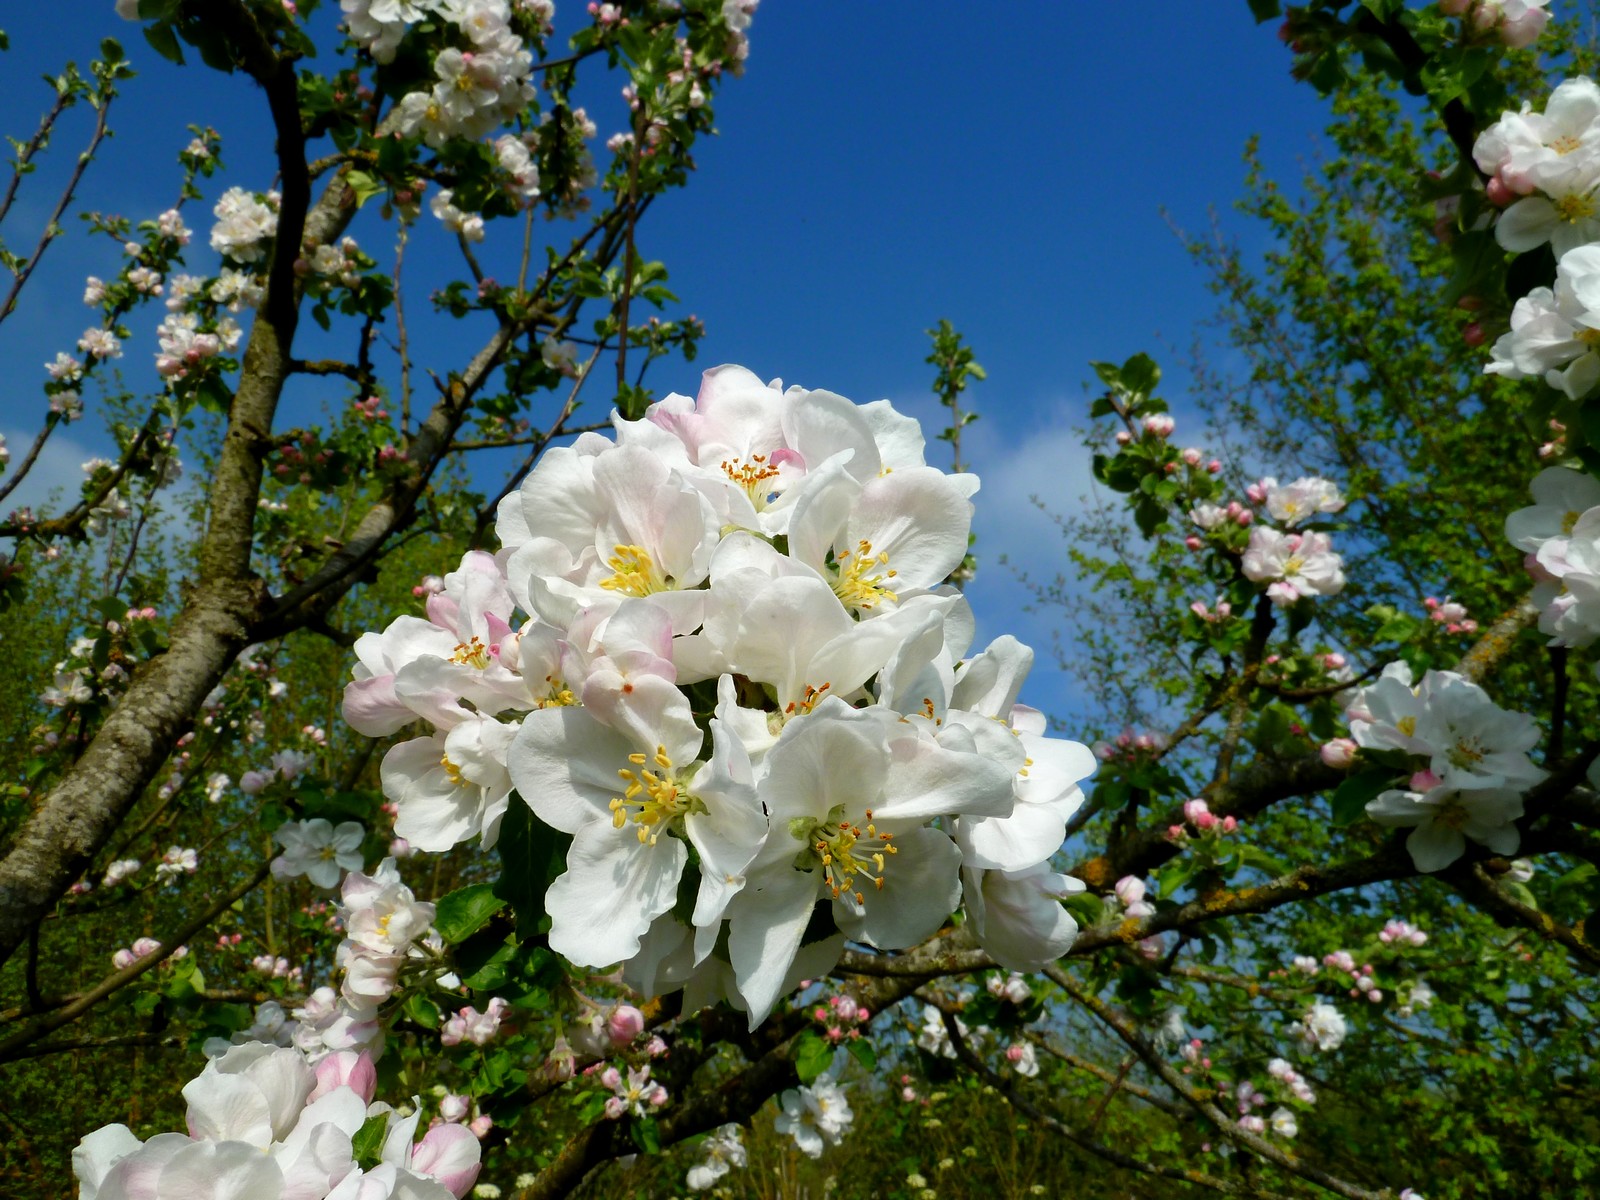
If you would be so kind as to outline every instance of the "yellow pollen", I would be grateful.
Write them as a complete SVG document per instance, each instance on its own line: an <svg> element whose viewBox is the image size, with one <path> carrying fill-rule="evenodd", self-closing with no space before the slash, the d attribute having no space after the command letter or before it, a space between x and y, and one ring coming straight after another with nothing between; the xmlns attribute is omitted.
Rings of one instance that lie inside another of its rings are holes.
<svg viewBox="0 0 1600 1200"><path fill-rule="evenodd" d="M1588 194L1570 194L1554 201L1554 206L1559 217L1565 222L1574 223L1594 216L1596 212L1596 203L1594 197Z"/></svg>
<svg viewBox="0 0 1600 1200"><path fill-rule="evenodd" d="M491 659L489 650L478 637L474 636L466 643L458 644L450 659L451 663L470 666L481 670L489 666Z"/></svg>
<svg viewBox="0 0 1600 1200"><path fill-rule="evenodd" d="M847 607L870 609L884 599L897 602L898 598L887 582L898 574L894 569L886 569L890 558L886 551L874 554L870 541L861 540L855 551L844 551L838 554L838 578L832 587L836 594Z"/></svg>
<svg viewBox="0 0 1600 1200"><path fill-rule="evenodd" d="M546 695L535 703L539 709L552 707L575 706L578 702L572 692L560 677L552 675L544 677L548 688Z"/></svg>
<svg viewBox="0 0 1600 1200"><path fill-rule="evenodd" d="M1285 562L1283 572L1285 577L1297 574L1304 568L1304 559L1298 555L1291 555Z"/></svg>
<svg viewBox="0 0 1600 1200"><path fill-rule="evenodd" d="M1578 150L1582 142L1578 137L1571 135L1563 135L1548 143L1548 148L1552 150L1559 155L1564 156Z"/></svg>
<svg viewBox="0 0 1600 1200"><path fill-rule="evenodd" d="M440 763L451 783L458 788L467 785L457 764L453 763L447 754L441 757Z"/></svg>
<svg viewBox="0 0 1600 1200"><path fill-rule="evenodd" d="M729 479L744 490L758 510L764 509L772 490L768 482L780 476L779 468L770 465L765 455L756 454L746 462L738 458L723 461L720 466Z"/></svg>
<svg viewBox="0 0 1600 1200"><path fill-rule="evenodd" d="M659 570L646 550L636 545L618 545L614 546L614 554L606 563L613 572L612 576L600 582L599 587L631 596L643 597L671 589L668 580Z"/></svg>
<svg viewBox="0 0 1600 1200"><path fill-rule="evenodd" d="M1396 724L1398 729L1405 736L1410 737L1414 735L1417 722L1415 715L1407 715L1400 718Z"/></svg>
<svg viewBox="0 0 1600 1200"><path fill-rule="evenodd" d="M637 825L637 836L640 843L655 844L672 821L690 811L694 798L678 786L672 771L673 763L663 746L658 746L653 757L639 752L629 755L630 768L619 769L618 775L625 785L624 795L610 800L613 827L620 830L631 821ZM645 769L647 763L654 765L660 772Z"/></svg>
<svg viewBox="0 0 1600 1200"><path fill-rule="evenodd" d="M819 863L822 867L825 885L835 899L851 894L858 905L864 903L865 893L855 887L857 878L870 881L875 890L882 890L887 859L899 853L892 834L879 831L873 822L871 809L866 811L866 825L859 825L845 819L837 806L825 822L811 824L806 828L790 830L807 843L810 853L801 858L814 860L795 864L809 870Z"/></svg>
<svg viewBox="0 0 1600 1200"><path fill-rule="evenodd" d="M1574 334L1574 339L1583 344L1590 347L1600 346L1600 329L1583 328L1577 330ZM1577 517L1574 515L1574 522Z"/></svg>
<svg viewBox="0 0 1600 1200"><path fill-rule="evenodd" d="M831 687L831 682L825 682L819 687L805 686L803 697L799 702L790 702L783 710L785 718L806 714L810 713L823 698L825 694Z"/></svg>

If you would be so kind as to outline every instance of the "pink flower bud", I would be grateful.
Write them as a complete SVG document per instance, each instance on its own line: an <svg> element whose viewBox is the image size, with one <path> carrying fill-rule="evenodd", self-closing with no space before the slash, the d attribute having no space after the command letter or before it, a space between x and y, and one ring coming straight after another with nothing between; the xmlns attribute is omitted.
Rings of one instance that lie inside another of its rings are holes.
<svg viewBox="0 0 1600 1200"><path fill-rule="evenodd" d="M613 1044L619 1047L630 1045L644 1030L644 1016L640 1010L630 1005L619 1005L611 1013L607 1021L607 1032Z"/></svg>
<svg viewBox="0 0 1600 1200"><path fill-rule="evenodd" d="M1132 434L1124 430L1116 432L1115 439L1116 443L1120 446L1125 446L1131 443L1132 439Z"/></svg>
<svg viewBox="0 0 1600 1200"><path fill-rule="evenodd" d="M1191 467L1198 466L1202 460L1203 456L1202 451L1197 448L1186 448L1182 453L1181 457L1184 462Z"/></svg>
<svg viewBox="0 0 1600 1200"><path fill-rule="evenodd" d="M1217 459L1212 459L1206 465L1207 472L1214 475L1220 473L1222 469L1222 463Z"/></svg>
<svg viewBox="0 0 1600 1200"><path fill-rule="evenodd" d="M1129 875L1119 879L1115 885L1114 890L1117 899L1125 906L1130 905L1143 900L1147 890L1144 881L1136 876Z"/></svg>
<svg viewBox="0 0 1600 1200"><path fill-rule="evenodd" d="M1026 1051L1024 1046L1020 1043L1013 1043L1005 1050L1005 1056L1008 1061L1014 1064L1020 1062L1024 1058Z"/></svg>
<svg viewBox="0 0 1600 1200"><path fill-rule="evenodd" d="M1422 793L1428 792L1440 784L1440 778L1428 769L1424 769L1415 773L1410 779L1410 789L1415 792Z"/></svg>
<svg viewBox="0 0 1600 1200"><path fill-rule="evenodd" d="M1197 536L1191 535L1186 537L1184 543L1187 548L1192 551L1198 551L1202 549L1204 544L1201 538Z"/></svg>
<svg viewBox="0 0 1600 1200"><path fill-rule="evenodd" d="M457 1123L463 1121L470 1111L470 1101L467 1096L459 1094L448 1094L439 1101L439 1115L446 1122Z"/></svg>
<svg viewBox="0 0 1600 1200"><path fill-rule="evenodd" d="M1209 807L1205 799L1195 798L1185 802L1181 808L1185 819L1193 823L1198 821L1200 817L1209 815Z"/></svg>
<svg viewBox="0 0 1600 1200"><path fill-rule="evenodd" d="M1462 332L1462 339L1467 346L1474 348L1481 346L1487 339L1487 333L1481 323L1475 321L1467 323Z"/></svg>
<svg viewBox="0 0 1600 1200"><path fill-rule="evenodd" d="M623 1100L615 1095L605 1100L605 1114L607 1118L613 1120L620 1119L626 1110L626 1106Z"/></svg>
<svg viewBox="0 0 1600 1200"><path fill-rule="evenodd" d="M1157 413L1146 417L1143 423L1144 430L1153 437L1160 439L1165 439L1175 430L1175 421L1169 414Z"/></svg>
<svg viewBox="0 0 1600 1200"><path fill-rule="evenodd" d="M371 1104L377 1084L375 1067L369 1051L340 1050L329 1054L317 1062L315 1069L316 1084L308 1099L308 1103L342 1086L349 1087L361 1097L364 1103Z"/></svg>
<svg viewBox="0 0 1600 1200"><path fill-rule="evenodd" d="M1241 527L1247 527L1252 524L1254 517L1253 512L1247 509L1242 509L1235 518L1236 523Z"/></svg>
<svg viewBox="0 0 1600 1200"><path fill-rule="evenodd" d="M1221 822L1221 829L1224 834L1231 834L1236 831L1238 824L1236 819L1230 815L1223 818Z"/></svg>
<svg viewBox="0 0 1600 1200"><path fill-rule="evenodd" d="M646 1042L645 1053L652 1058L658 1058L664 1056L668 1053L668 1045L660 1036L653 1036Z"/></svg>
<svg viewBox="0 0 1600 1200"><path fill-rule="evenodd" d="M481 1168L478 1126L483 1122L483 1133L487 1132L492 1122L485 1116L474 1121L470 1127L453 1124L434 1125L412 1151L411 1169L417 1173L433 1177L460 1200L473 1186Z"/></svg>
<svg viewBox="0 0 1600 1200"><path fill-rule="evenodd" d="M1359 746L1351 739L1347 738L1335 738L1319 747L1319 754L1324 764L1335 769L1347 769L1354 760Z"/></svg>
<svg viewBox="0 0 1600 1200"><path fill-rule="evenodd" d="M599 1081L603 1087L616 1091L621 1085L621 1076L617 1068L608 1066L600 1074Z"/></svg>

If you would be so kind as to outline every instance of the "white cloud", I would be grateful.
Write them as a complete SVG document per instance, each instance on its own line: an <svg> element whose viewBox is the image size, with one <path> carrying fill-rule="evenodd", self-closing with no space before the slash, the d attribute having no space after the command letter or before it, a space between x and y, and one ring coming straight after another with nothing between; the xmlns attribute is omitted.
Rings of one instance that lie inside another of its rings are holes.
<svg viewBox="0 0 1600 1200"><path fill-rule="evenodd" d="M58 427L45 444L33 467L0 506L6 514L21 507L31 507L38 511L50 503L51 493L58 493L52 508L59 511L78 499L84 478L82 464L97 453ZM11 456L7 471L0 478L0 484L11 481L21 466L39 431L8 428L1 429Z"/></svg>

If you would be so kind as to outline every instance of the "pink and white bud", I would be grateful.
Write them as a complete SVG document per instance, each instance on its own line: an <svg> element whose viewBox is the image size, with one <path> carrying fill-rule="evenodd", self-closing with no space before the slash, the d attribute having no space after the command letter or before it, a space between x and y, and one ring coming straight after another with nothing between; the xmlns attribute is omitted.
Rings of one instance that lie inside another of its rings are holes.
<svg viewBox="0 0 1600 1200"><path fill-rule="evenodd" d="M439 1103L439 1115L445 1122L458 1123L466 1119L472 1109L469 1098L464 1095L451 1093L443 1097Z"/></svg>
<svg viewBox="0 0 1600 1200"><path fill-rule="evenodd" d="M1145 882L1139 877L1129 875L1118 880L1114 887L1115 895L1125 907L1141 901L1145 898L1147 890Z"/></svg>
<svg viewBox="0 0 1600 1200"><path fill-rule="evenodd" d="M475 1182L481 1169L481 1151L476 1130L457 1124L441 1124L431 1128L412 1151L411 1170L435 1179L460 1200L465 1197ZM489 1119L481 1116L472 1126Z"/></svg>
<svg viewBox="0 0 1600 1200"><path fill-rule="evenodd" d="M376 1091L377 1082L375 1066L368 1051L340 1050L329 1054L315 1064L316 1085L308 1098L308 1103L340 1087L349 1087L361 1097L364 1103L371 1104Z"/></svg>
<svg viewBox="0 0 1600 1200"><path fill-rule="evenodd" d="M1144 418L1143 427L1145 432L1158 439L1165 439L1174 431L1176 422L1169 414L1157 413Z"/></svg>
<svg viewBox="0 0 1600 1200"><path fill-rule="evenodd" d="M1181 454L1182 460L1188 465L1192 467L1198 466L1201 462L1203 458L1203 452L1197 448L1185 448Z"/></svg>
<svg viewBox="0 0 1600 1200"><path fill-rule="evenodd" d="M629 1045L643 1032L645 1020L641 1011L634 1006L623 1004L613 1009L607 1019L607 1032L614 1046L621 1047Z"/></svg>
<svg viewBox="0 0 1600 1200"><path fill-rule="evenodd" d="M1323 763L1332 768L1341 770L1349 768L1356 756L1359 747L1351 738L1335 738L1323 744L1319 749L1319 755Z"/></svg>
<svg viewBox="0 0 1600 1200"><path fill-rule="evenodd" d="M1116 443L1120 446L1125 446L1131 443L1133 439L1133 435L1126 430L1116 432L1115 439Z"/></svg>
<svg viewBox="0 0 1600 1200"><path fill-rule="evenodd" d="M1427 768L1413 774L1409 782L1410 790L1420 793L1425 793L1437 787L1441 782L1440 778Z"/></svg>
<svg viewBox="0 0 1600 1200"><path fill-rule="evenodd" d="M258 794L271 783L275 772L252 770L243 773L240 778L239 783L240 790L247 795L254 795Z"/></svg>

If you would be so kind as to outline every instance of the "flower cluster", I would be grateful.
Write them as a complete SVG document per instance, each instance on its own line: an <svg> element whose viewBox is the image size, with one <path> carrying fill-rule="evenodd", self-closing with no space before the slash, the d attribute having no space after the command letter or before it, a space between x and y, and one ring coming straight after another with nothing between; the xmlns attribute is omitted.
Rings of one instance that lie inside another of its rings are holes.
<svg viewBox="0 0 1600 1200"><path fill-rule="evenodd" d="M1317 1000L1303 1015L1299 1025L1300 1038L1308 1047L1313 1046L1321 1053L1339 1049L1347 1033L1347 1024L1342 1014L1333 1005Z"/></svg>
<svg viewBox="0 0 1600 1200"><path fill-rule="evenodd" d="M747 1162L747 1154L738 1125L728 1124L716 1129L699 1147L704 1158L687 1172L686 1185L691 1191L705 1191L734 1168L743 1168Z"/></svg>
<svg viewBox="0 0 1600 1200"><path fill-rule="evenodd" d="M402 970L411 962L427 957L421 944L429 935L435 911L434 904L418 902L399 876L392 859L385 859L370 876L353 870L344 878L338 916L347 935L337 948L335 961L344 974L338 992L324 986L312 994L294 1014L298 1022L293 1035L295 1045L312 1057L369 1045L379 1036L378 1008L397 991Z"/></svg>
<svg viewBox="0 0 1600 1200"><path fill-rule="evenodd" d="M1505 528L1508 539L1527 554L1525 564L1536 581L1532 601L1540 608L1539 629L1551 637L1551 645L1585 647L1600 637L1600 483L1582 472L1553 466L1539 473L1530 484L1535 504L1508 515Z"/></svg>
<svg viewBox="0 0 1600 1200"><path fill-rule="evenodd" d="M480 1167L478 1139L460 1125L438 1125L413 1145L418 1113L404 1118L385 1104L371 1102L376 1080L370 1061L359 1055L331 1056L313 1066L299 1050L253 1041L231 1047L208 1062L202 1073L183 1088L188 1134L162 1133L142 1142L125 1124L108 1125L86 1136L73 1152L73 1167L84 1196L110 1200L183 1200L194 1196L338 1198L359 1196L364 1200L459 1200L471 1188ZM365 1168L356 1163L354 1139L372 1118L385 1125L380 1162Z"/></svg>
<svg viewBox="0 0 1600 1200"><path fill-rule="evenodd" d="M213 250L236 263L254 263L265 259L269 243L277 231L279 197L277 193L256 194L237 186L227 189L219 199L213 210L217 220L210 234L210 245Z"/></svg>
<svg viewBox="0 0 1600 1200"><path fill-rule="evenodd" d="M476 836L492 845L514 788L542 822L574 839L547 897L551 947L581 966L625 965L625 979L645 995L687 986L700 1004L726 996L759 1022L797 981L830 968L848 937L884 949L909 948L934 933L962 902L979 941L1005 966L1026 971L1061 955L1077 931L1057 898L1082 886L1049 868L1095 760L1083 745L1046 737L1043 715L1015 702L1033 653L1008 636L969 658L971 610L945 579L965 556L976 479L925 465L920 427L884 402L860 406L832 393L766 385L741 367L710 370L697 399L669 395L638 420L615 419L616 440L591 433L550 452L498 512L501 554L469 553L425 611L358 639L356 678L345 693L346 720L367 736L390 735L421 718L434 732L396 745L382 763L384 792L397 806L396 833L421 850L442 851Z"/></svg>
<svg viewBox="0 0 1600 1200"><path fill-rule="evenodd" d="M397 104L397 129L405 136L421 135L428 145L437 148L454 139L478 139L526 109L536 93L529 76L534 60L514 26L513 13L507 0L464 0L452 3L424 0L340 0L353 38L368 45L378 62L389 62L407 26L428 17L452 28L459 43L440 50L432 62L436 81L430 90L410 92Z"/></svg>
<svg viewBox="0 0 1600 1200"><path fill-rule="evenodd" d="M787 1090L780 1097L780 1112L774 1123L775 1132L791 1136L800 1150L810 1158L820 1158L825 1145L837 1145L853 1121L854 1114L844 1093L829 1073L821 1074L808 1086Z"/></svg>
<svg viewBox="0 0 1600 1200"><path fill-rule="evenodd" d="M1462 856L1468 837L1501 854L1515 853L1521 837L1513 822L1523 814L1522 794L1547 776L1527 755L1540 739L1533 718L1498 707L1481 687L1453 671L1430 671L1415 686L1409 666L1395 662L1372 684L1355 692L1346 711L1353 739L1366 751L1401 753L1415 769L1404 789L1386 790L1366 806L1367 814L1382 825L1413 828L1406 844L1419 871L1438 871Z"/></svg>

